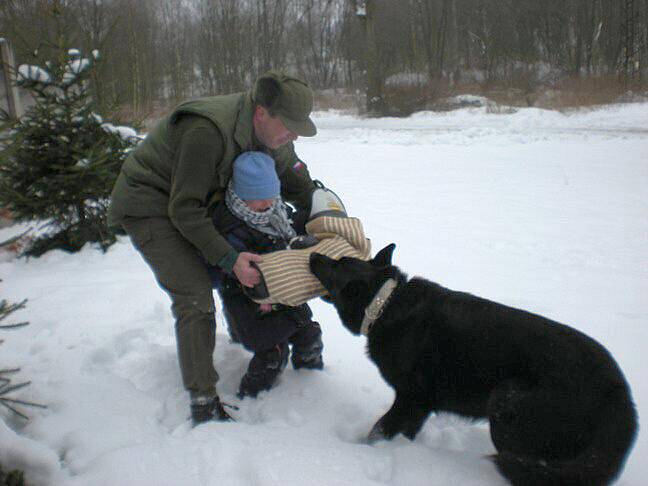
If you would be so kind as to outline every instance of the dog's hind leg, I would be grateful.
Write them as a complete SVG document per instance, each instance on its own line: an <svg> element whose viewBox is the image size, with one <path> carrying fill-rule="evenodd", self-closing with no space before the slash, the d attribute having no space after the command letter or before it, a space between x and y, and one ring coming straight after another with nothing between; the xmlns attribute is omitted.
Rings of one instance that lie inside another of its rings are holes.
<svg viewBox="0 0 648 486"><path fill-rule="evenodd" d="M561 390L547 389L530 386L522 382L511 380L501 384L492 392L488 405L488 412L492 440L498 450L548 460L575 456L591 438L591 426L585 422L591 406L583 397Z"/></svg>
<svg viewBox="0 0 648 486"><path fill-rule="evenodd" d="M373 427L368 437L369 443L373 443L379 440L393 438L396 434L401 433L411 440L413 440L432 410L430 404L405 395L397 391L395 400L390 409Z"/></svg>
<svg viewBox="0 0 648 486"><path fill-rule="evenodd" d="M590 480L580 481L578 474L561 472L561 464L578 463L577 458L592 439L593 424L589 423L591 407L588 398L566 390L534 387L519 381L509 381L500 384L492 393L488 405L491 438L499 454L493 458L499 469L514 485L534 486L543 485L593 485L602 483Z"/></svg>

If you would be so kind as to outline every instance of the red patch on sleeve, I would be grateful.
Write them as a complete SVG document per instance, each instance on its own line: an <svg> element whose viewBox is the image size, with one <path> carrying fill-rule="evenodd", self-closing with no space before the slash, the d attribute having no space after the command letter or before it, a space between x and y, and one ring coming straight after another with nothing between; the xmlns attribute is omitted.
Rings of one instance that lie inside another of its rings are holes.
<svg viewBox="0 0 648 486"><path fill-rule="evenodd" d="M292 167L295 172L298 172L302 170L305 166L305 164L299 160L297 160L297 162Z"/></svg>

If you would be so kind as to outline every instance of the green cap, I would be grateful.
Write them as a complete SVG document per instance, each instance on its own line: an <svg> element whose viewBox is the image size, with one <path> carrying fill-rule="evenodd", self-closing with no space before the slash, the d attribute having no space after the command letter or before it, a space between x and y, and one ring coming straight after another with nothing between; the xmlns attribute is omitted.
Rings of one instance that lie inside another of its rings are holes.
<svg viewBox="0 0 648 486"><path fill-rule="evenodd" d="M310 117L313 105L313 92L305 82L277 71L269 71L261 76L254 85L253 97L255 102L270 110L271 114L278 117L289 130L300 136L309 137L316 135L317 129Z"/></svg>

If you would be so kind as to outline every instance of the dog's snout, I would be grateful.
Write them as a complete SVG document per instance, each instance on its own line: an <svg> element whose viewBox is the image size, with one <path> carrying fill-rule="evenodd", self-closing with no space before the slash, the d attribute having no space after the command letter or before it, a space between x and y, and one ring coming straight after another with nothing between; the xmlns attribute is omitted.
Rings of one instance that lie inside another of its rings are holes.
<svg viewBox="0 0 648 486"><path fill-rule="evenodd" d="M321 259L321 255L317 253L312 253L309 258L309 265L312 272L314 268Z"/></svg>
<svg viewBox="0 0 648 486"><path fill-rule="evenodd" d="M327 269L330 267L326 264L331 260L326 256L318 253L312 253L309 258L309 263L310 271L321 281L322 278L324 278L324 274L328 274Z"/></svg>

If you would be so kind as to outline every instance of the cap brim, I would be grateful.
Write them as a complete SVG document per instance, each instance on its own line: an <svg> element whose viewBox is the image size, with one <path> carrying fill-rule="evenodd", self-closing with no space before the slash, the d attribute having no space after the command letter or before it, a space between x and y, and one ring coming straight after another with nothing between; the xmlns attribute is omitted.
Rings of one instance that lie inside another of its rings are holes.
<svg viewBox="0 0 648 486"><path fill-rule="evenodd" d="M305 120L299 121L293 120L284 116L279 113L279 117L287 129L296 134L303 137L311 137L316 135L317 129L313 121L309 117Z"/></svg>

